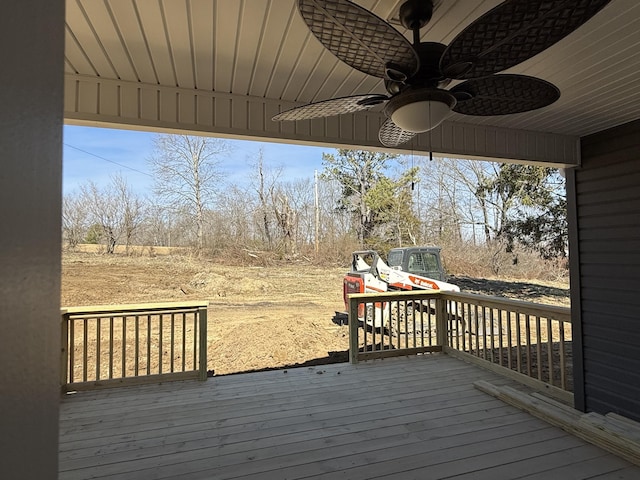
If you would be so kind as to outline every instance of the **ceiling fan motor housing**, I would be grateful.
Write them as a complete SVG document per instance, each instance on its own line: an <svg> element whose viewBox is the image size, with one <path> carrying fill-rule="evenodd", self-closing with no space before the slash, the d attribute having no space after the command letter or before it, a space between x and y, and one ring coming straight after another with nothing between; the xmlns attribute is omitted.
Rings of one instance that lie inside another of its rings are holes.
<svg viewBox="0 0 640 480"><path fill-rule="evenodd" d="M404 27L413 31L421 29L423 27L431 20L433 11L433 0L408 0L401 5L399 12L399 17L400 21Z"/></svg>

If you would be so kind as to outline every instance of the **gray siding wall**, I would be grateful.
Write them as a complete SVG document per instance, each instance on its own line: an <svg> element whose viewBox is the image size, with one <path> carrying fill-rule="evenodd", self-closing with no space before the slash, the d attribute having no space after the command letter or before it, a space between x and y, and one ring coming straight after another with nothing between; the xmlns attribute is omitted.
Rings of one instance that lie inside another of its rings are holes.
<svg viewBox="0 0 640 480"><path fill-rule="evenodd" d="M579 287L579 298L574 302L581 324L576 333L582 337L577 342L578 351L582 346L582 360L575 365L583 370L576 375L576 380L583 379L583 388L576 391L576 406L585 410L603 413L615 412L640 421L640 120L613 129L583 138L581 142L582 166L575 170L575 208L574 229L577 242L578 272L572 272L572 288Z"/></svg>

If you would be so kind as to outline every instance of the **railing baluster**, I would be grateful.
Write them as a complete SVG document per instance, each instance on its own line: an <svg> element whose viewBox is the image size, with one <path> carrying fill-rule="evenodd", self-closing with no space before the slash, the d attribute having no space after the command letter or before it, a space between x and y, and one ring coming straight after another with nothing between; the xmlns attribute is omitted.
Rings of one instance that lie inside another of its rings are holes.
<svg viewBox="0 0 640 480"><path fill-rule="evenodd" d="M101 352L101 320L99 317L97 320L96 337L97 341L96 350L96 381L100 379L100 374Z"/></svg>
<svg viewBox="0 0 640 480"><path fill-rule="evenodd" d="M487 327L486 329L487 321L487 308L484 306L482 306L482 321L483 343L483 359L487 361Z"/></svg>
<svg viewBox="0 0 640 480"><path fill-rule="evenodd" d="M193 314L194 325L193 330L194 331L193 338L193 370L197 369L198 364L197 360L198 350L198 339L199 335L198 320L198 316L195 314Z"/></svg>
<svg viewBox="0 0 640 480"><path fill-rule="evenodd" d="M109 341L108 364L108 377L109 379L113 378L113 352L114 330L114 318L110 316L109 321Z"/></svg>
<svg viewBox="0 0 640 480"><path fill-rule="evenodd" d="M146 349L147 357L147 366L146 364L147 375L151 375L151 330L152 332L151 325L151 316L152 315L148 314L146 315L147 319L147 351Z"/></svg>
<svg viewBox="0 0 640 480"><path fill-rule="evenodd" d="M565 342L564 344L565 339L564 324L560 322L559 327L559 344L560 366L561 388L566 389L567 387L566 374L565 351Z"/></svg>
<svg viewBox="0 0 640 480"><path fill-rule="evenodd" d="M186 371L186 315L183 311L182 316L182 352L181 356L182 360L182 371Z"/></svg>
<svg viewBox="0 0 640 480"><path fill-rule="evenodd" d="M134 370L134 376L138 377L139 373L139 316L135 314L135 333L134 331L135 339L135 349Z"/></svg>
<svg viewBox="0 0 640 480"><path fill-rule="evenodd" d="M407 300L404 300L406 313L406 328L408 337L407 342L407 347L409 347L409 337L411 340L411 347L413 348L417 347L416 317L416 306L414 302L407 302Z"/></svg>
<svg viewBox="0 0 640 480"><path fill-rule="evenodd" d="M475 342L476 356L480 358L480 345L479 336L480 332L479 327L479 309L477 304L475 305L474 306L474 318L475 338Z"/></svg>
<svg viewBox="0 0 640 480"><path fill-rule="evenodd" d="M455 308L448 312L449 323L449 327L452 333L452 344L454 348L459 349L459 336L457 320L458 315L460 310L461 304L457 302L454 302Z"/></svg>
<svg viewBox="0 0 640 480"><path fill-rule="evenodd" d="M408 313L406 309L406 301L403 306L400 300L395 301L396 307L399 313L402 305L404 310L402 312L404 319L403 321L400 314L398 318L400 321L398 335L399 339L404 336L403 340L399 340L398 345L398 349L402 348L401 346L403 341L406 343L404 348L408 348L408 332L407 328L408 324L408 320L407 317ZM400 328L404 325L404 331L400 334ZM393 347L390 345L390 349ZM391 345L393 345L392 341Z"/></svg>
<svg viewBox="0 0 640 480"><path fill-rule="evenodd" d="M549 380L548 384L554 385L554 372L553 349L553 333L551 319L547 317L547 336L548 360Z"/></svg>
<svg viewBox="0 0 640 480"><path fill-rule="evenodd" d="M429 335L428 346L433 346L434 344L438 345L438 314L440 303L444 303L444 300L439 301L433 298L432 305L430 301L430 307L427 316ZM431 306L434 306L432 311Z"/></svg>
<svg viewBox="0 0 640 480"><path fill-rule="evenodd" d="M467 315L465 324L465 328L467 332L467 337L468 341L467 350L470 354L473 354L473 331L472 333L473 327L473 317L475 313L473 309L473 303L467 303Z"/></svg>
<svg viewBox="0 0 640 480"><path fill-rule="evenodd" d="M358 311L359 313L361 303L357 299L349 298L348 303L348 318L349 340L349 363L354 364L358 363L359 343L359 337L358 339L359 328ZM366 337L367 327L366 320L363 324L365 352L366 350Z"/></svg>
<svg viewBox="0 0 640 480"><path fill-rule="evenodd" d="M490 342L491 350L490 359L492 363L495 363L495 341L494 337L495 337L493 322L494 322L494 310L493 308L489 308L489 318L490 326L489 330L490 336Z"/></svg>
<svg viewBox="0 0 640 480"><path fill-rule="evenodd" d="M197 315L199 319L200 328L199 343L200 356L199 363L199 380L204 381L207 377L207 329L208 325L207 316L207 307L198 309Z"/></svg>
<svg viewBox="0 0 640 480"><path fill-rule="evenodd" d="M406 327L403 333L401 329L403 323L402 316L404 315L406 320L406 309L401 311L401 302L399 301L393 301L385 302L389 305L388 322L389 326L388 330L389 338L388 337L389 343L388 349L401 348L402 341L404 335L404 341L406 341ZM396 345L394 345L393 335L394 323L395 324L397 339ZM395 305L392 308L391 305ZM395 313L395 319L394 316L394 311Z"/></svg>
<svg viewBox="0 0 640 480"><path fill-rule="evenodd" d="M384 332L381 328L376 329L376 333L378 337L376 346L376 350L382 350L384 343ZM379 318L383 313L380 307L376 308L374 303L373 313L374 311L374 325L378 325L383 323L383 319Z"/></svg>
<svg viewBox="0 0 640 480"><path fill-rule="evenodd" d="M513 363L512 359L513 353L512 330L512 310L507 310L507 333L508 355L507 361L508 365L508 368L511 369L513 368Z"/></svg>
<svg viewBox="0 0 640 480"><path fill-rule="evenodd" d="M371 336L372 345L371 347L372 351L376 350L376 335L377 331L376 326L376 309L374 303L367 303L365 310L365 317L368 319L369 312L371 312L372 321Z"/></svg>
<svg viewBox="0 0 640 480"><path fill-rule="evenodd" d="M363 351L367 351L369 339L368 334L367 317L366 319L367 313L367 309L366 304L362 302L358 302L357 305L356 313L358 313L362 307L363 315ZM359 326L359 320L356 314L355 319L356 322ZM354 331L358 332L358 328ZM358 349L359 351L359 344Z"/></svg>
<svg viewBox="0 0 640 480"><path fill-rule="evenodd" d="M122 345L121 350L122 370L121 375L124 379L126 376L126 360L127 356L126 345L127 347L126 340L127 320L127 316L123 314L122 321Z"/></svg>
<svg viewBox="0 0 640 480"><path fill-rule="evenodd" d="M434 299L429 301L429 308L427 313L428 329L428 346L433 346L434 339L437 340L437 322L436 318L437 306L437 301ZM433 305L433 311L431 307L432 307Z"/></svg>
<svg viewBox="0 0 640 480"><path fill-rule="evenodd" d="M87 382L88 376L88 343L89 345L88 338L88 320L85 318L83 321L83 382Z"/></svg>
<svg viewBox="0 0 640 480"><path fill-rule="evenodd" d="M460 336L462 339L462 351L465 352L467 351L467 334L465 326L467 323L466 319L467 317L466 311L467 313L471 307L467 302L460 302L461 310L460 315L458 315L458 323L457 321L458 328L463 329Z"/></svg>
<svg viewBox="0 0 640 480"><path fill-rule="evenodd" d="M424 311L425 309L424 304L422 301L418 304L420 305L419 311L420 319L420 346L423 347L425 346L425 339L424 316ZM430 328L429 329L429 340L431 336ZM415 307L414 309L414 319L415 317ZM429 309L430 311L430 307L428 307Z"/></svg>
<svg viewBox="0 0 640 480"><path fill-rule="evenodd" d="M170 315L170 329L171 327L170 336L170 372L173 373L174 371L174 354L175 326L175 320L174 315L172 312Z"/></svg>
<svg viewBox="0 0 640 480"><path fill-rule="evenodd" d="M521 316L519 312L515 312L516 320L516 334L517 338L516 349L517 371L522 374L522 349L521 326Z"/></svg>
<svg viewBox="0 0 640 480"><path fill-rule="evenodd" d="M503 356L503 327L502 329L503 321L503 310L498 308L498 333L499 339L498 346L499 366L503 366L504 361Z"/></svg>
<svg viewBox="0 0 640 480"><path fill-rule="evenodd" d="M443 337L447 343L448 346L453 347L453 337L451 325L450 320L450 311L454 302L449 300L444 300L443 302L445 310L437 313L443 315L441 323L446 329L444 330ZM438 322L438 318L436 321Z"/></svg>
<svg viewBox="0 0 640 480"><path fill-rule="evenodd" d="M455 348L455 336L454 334L455 326L453 323L452 315L452 311L456 308L456 301L447 302L447 308L444 313L445 314L446 322L448 337L448 345Z"/></svg>
<svg viewBox="0 0 640 480"><path fill-rule="evenodd" d="M416 348L418 347L418 327L417 316L422 310L422 305L420 305L420 308L416 310L418 303L411 301L411 323L413 326L413 347ZM421 331L420 335L423 335Z"/></svg>
<svg viewBox="0 0 640 480"><path fill-rule="evenodd" d="M387 309L388 323L388 343L387 347L390 351L393 347L392 345L391 328L393 319L392 316L392 302L386 302L386 304L383 303L383 309ZM384 333L387 329L384 327L385 323L384 318L384 313L383 316L383 328L382 332ZM396 308L399 308L399 303L400 302L396 301Z"/></svg>
<svg viewBox="0 0 640 480"><path fill-rule="evenodd" d="M163 366L163 358L164 360L163 351L163 319L164 315L159 313L158 318L158 324L159 322L158 333L158 374L162 374Z"/></svg>
<svg viewBox="0 0 640 480"><path fill-rule="evenodd" d="M464 310L464 304L461 302L456 302L456 307L454 311L450 312L449 316L450 316L451 320L452 328L455 332L455 340L456 348L460 349L461 345L460 330L460 324L459 320L460 316L460 312Z"/></svg>
<svg viewBox="0 0 640 480"><path fill-rule="evenodd" d="M525 314L525 328L526 340L527 344L526 347L527 369L527 375L532 377L531 358L531 339L530 320L530 316Z"/></svg>
<svg viewBox="0 0 640 480"><path fill-rule="evenodd" d="M68 356L69 358L67 375L66 373L65 378L65 383L73 383L75 376L75 320L68 320L63 323L67 326L69 339L64 340L67 346L68 350Z"/></svg>
<svg viewBox="0 0 640 480"><path fill-rule="evenodd" d="M381 323L382 327L380 330L380 350L384 350L385 349L384 344L385 346L385 334L384 336L385 329L384 312L385 308L384 304L381 304L379 308L376 310L378 311L381 318L380 319L380 325Z"/></svg>
<svg viewBox="0 0 640 480"><path fill-rule="evenodd" d="M450 308L447 309L446 314L448 328L450 332L450 340L449 345L457 349L458 347L457 328L455 322L455 317L457 314L459 304L455 301L450 302Z"/></svg>
<svg viewBox="0 0 640 480"><path fill-rule="evenodd" d="M536 314L536 325L537 339L536 350L537 366L537 370L538 380L543 381L542 373L543 369L542 352L541 354L542 346L542 337L540 316Z"/></svg>

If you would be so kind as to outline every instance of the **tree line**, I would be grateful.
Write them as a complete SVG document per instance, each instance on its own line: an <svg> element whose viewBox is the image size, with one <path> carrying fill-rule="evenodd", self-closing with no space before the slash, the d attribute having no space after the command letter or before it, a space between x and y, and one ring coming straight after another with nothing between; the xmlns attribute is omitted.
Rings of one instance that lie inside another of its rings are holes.
<svg viewBox="0 0 640 480"><path fill-rule="evenodd" d="M145 196L134 190L120 174L113 176L108 185L100 186L89 180L76 192L65 195L63 211L63 237L70 248L80 243L100 243L107 253L113 253L117 245L178 246L216 253L237 249L266 252L285 258L320 255L333 259L344 258L355 248L372 248L385 252L389 247L423 244L447 245L451 243L508 252L526 249L534 251L544 258L565 258L567 253L566 200L563 178L558 170L545 167L464 160L401 156L377 152L341 149L323 155L323 169L316 177L287 180L281 168L266 164L262 149L250 161L252 172L245 185L226 184L221 165L233 153L229 143L217 138L177 135L157 135L148 163L155 182L152 194Z"/></svg>

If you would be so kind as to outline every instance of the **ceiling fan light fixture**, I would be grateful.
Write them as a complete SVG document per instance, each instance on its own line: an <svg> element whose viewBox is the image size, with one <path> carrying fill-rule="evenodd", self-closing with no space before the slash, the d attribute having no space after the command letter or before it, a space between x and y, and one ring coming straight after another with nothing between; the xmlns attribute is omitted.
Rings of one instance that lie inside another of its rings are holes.
<svg viewBox="0 0 640 480"><path fill-rule="evenodd" d="M389 101L385 110L388 117L399 127L406 132L419 133L426 132L440 125L449 114L456 103L455 97L447 91L438 89L424 89L398 95Z"/></svg>

